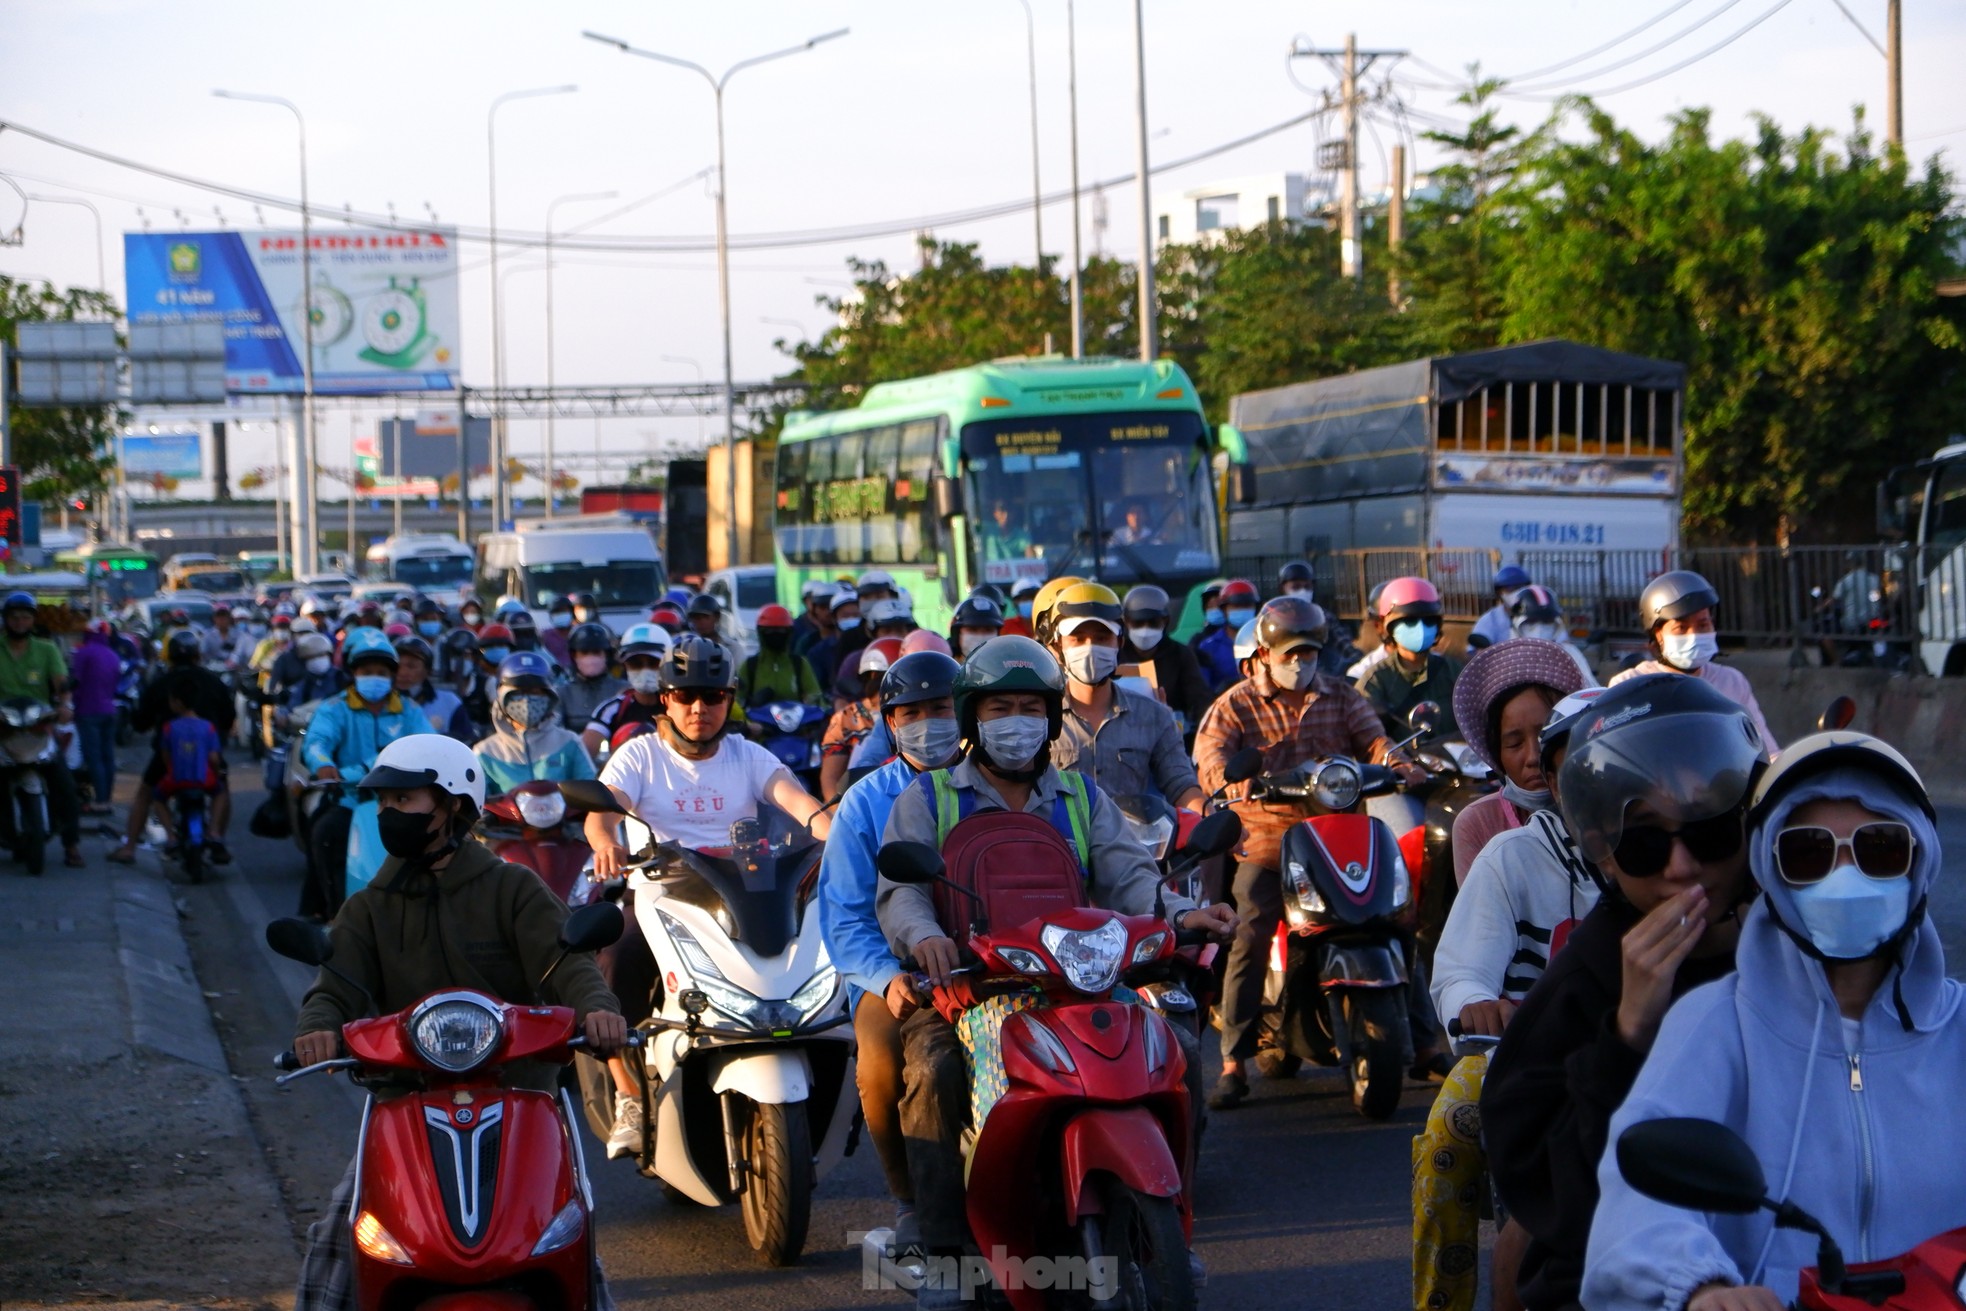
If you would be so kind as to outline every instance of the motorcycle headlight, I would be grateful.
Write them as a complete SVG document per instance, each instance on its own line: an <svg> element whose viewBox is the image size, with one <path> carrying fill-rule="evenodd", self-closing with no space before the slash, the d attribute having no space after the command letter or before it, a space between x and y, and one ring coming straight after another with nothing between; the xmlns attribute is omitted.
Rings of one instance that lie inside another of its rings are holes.
<svg viewBox="0 0 1966 1311"><path fill-rule="evenodd" d="M1016 972L1025 975L1045 975L1051 972L1048 966L1041 956L1034 952L1020 948L1008 947L997 947L996 951L998 956Z"/></svg>
<svg viewBox="0 0 1966 1311"><path fill-rule="evenodd" d="M796 1028L801 1018L791 1002L768 1001L757 997L749 991L721 979L699 978L696 985L709 999L713 1009L749 1028L787 1035Z"/></svg>
<svg viewBox="0 0 1966 1311"><path fill-rule="evenodd" d="M1077 990L1088 993L1109 992L1116 982L1124 954L1127 936L1124 928L1117 919L1110 919L1094 930L1070 930L1060 925L1045 925L1041 935L1043 946L1059 964L1068 982Z"/></svg>
<svg viewBox="0 0 1966 1311"><path fill-rule="evenodd" d="M804 1020L816 1017L833 999L837 991L837 971L829 965L822 968L804 985L794 993L787 1003Z"/></svg>
<svg viewBox="0 0 1966 1311"><path fill-rule="evenodd" d="M782 733L791 734L795 733L801 728L804 716L802 706L790 703L775 703L769 709L769 715Z"/></svg>
<svg viewBox="0 0 1966 1311"><path fill-rule="evenodd" d="M45 735L31 730L8 732L0 742L9 758L22 763L32 763L43 753L48 741Z"/></svg>
<svg viewBox="0 0 1966 1311"><path fill-rule="evenodd" d="M531 1253L532 1257L537 1258L566 1247L584 1232L584 1214L579 1198L574 1198L561 1208L542 1233Z"/></svg>
<svg viewBox="0 0 1966 1311"><path fill-rule="evenodd" d="M520 792L516 799L517 807L524 822L534 828L556 828L566 816L566 801L556 790L551 792Z"/></svg>
<svg viewBox="0 0 1966 1311"><path fill-rule="evenodd" d="M1320 766L1312 781L1312 796L1319 805L1332 811L1348 811L1356 804L1361 790L1361 777L1358 769L1350 760L1332 759Z"/></svg>
<svg viewBox="0 0 1966 1311"><path fill-rule="evenodd" d="M1284 890L1289 894L1286 900L1286 916L1293 924L1304 923L1312 916L1325 913L1327 908L1301 861L1288 861L1283 872Z"/></svg>
<svg viewBox="0 0 1966 1311"><path fill-rule="evenodd" d="M464 1073L481 1065L498 1047L505 1031L501 1012L471 994L447 993L429 999L412 1012L407 1026L413 1047L424 1060L450 1073Z"/></svg>
<svg viewBox="0 0 1966 1311"><path fill-rule="evenodd" d="M1411 896L1411 877L1402 857L1395 846L1391 859L1390 872L1392 887L1392 904L1395 909L1404 907Z"/></svg>

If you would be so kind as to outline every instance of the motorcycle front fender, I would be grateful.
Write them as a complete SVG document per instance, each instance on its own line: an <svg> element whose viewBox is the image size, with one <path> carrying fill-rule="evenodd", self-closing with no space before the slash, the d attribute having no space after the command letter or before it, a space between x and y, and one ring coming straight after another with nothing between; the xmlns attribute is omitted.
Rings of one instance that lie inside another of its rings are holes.
<svg viewBox="0 0 1966 1311"><path fill-rule="evenodd" d="M807 1100L812 1080L810 1061L802 1050L788 1047L740 1050L711 1056L711 1090L718 1094L734 1091L760 1104L790 1104Z"/></svg>
<svg viewBox="0 0 1966 1311"><path fill-rule="evenodd" d="M1327 990L1342 987L1382 989L1404 986L1408 981L1402 954L1394 949L1393 944L1325 943L1320 945L1318 976L1321 987Z"/></svg>
<svg viewBox="0 0 1966 1311"><path fill-rule="evenodd" d="M1093 1183L1094 1174L1109 1173L1134 1191L1152 1196L1178 1198L1183 1190L1181 1174L1159 1121L1143 1106L1092 1109L1075 1116L1066 1124L1062 1137L1063 1196L1066 1202L1066 1222L1076 1225L1081 1215L1098 1209Z"/></svg>

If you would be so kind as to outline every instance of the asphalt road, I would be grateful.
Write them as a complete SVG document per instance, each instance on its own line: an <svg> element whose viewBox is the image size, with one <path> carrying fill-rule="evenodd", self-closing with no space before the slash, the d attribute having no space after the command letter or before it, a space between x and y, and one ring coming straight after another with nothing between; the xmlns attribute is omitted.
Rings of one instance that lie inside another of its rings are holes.
<svg viewBox="0 0 1966 1311"><path fill-rule="evenodd" d="M1258 1082L1256 1095L1238 1111L1213 1116L1196 1185L1197 1245L1210 1273L1204 1303L1217 1307L1319 1304L1363 1308L1410 1306L1409 1143L1424 1121L1432 1090L1411 1085L1391 1121L1370 1124L1354 1114L1335 1074L1315 1070L1287 1083ZM244 832L257 770L240 763L232 776L242 788L233 845L236 861L211 885L182 888L194 959L260 1136L299 1228L319 1212L351 1152L360 1104L351 1086L321 1076L276 1091L269 1062L290 1041L294 1006L309 973L264 949L264 922L293 912L301 863L294 845L257 839ZM895 1308L911 1304L908 1294L863 1288L859 1256L848 1236L892 1220L871 1150L866 1145L818 1188L806 1259L794 1269L766 1269L750 1254L736 1209L709 1210L669 1200L626 1162L606 1162L590 1137L600 1221L600 1250L618 1302L625 1307L661 1306L671 1311L774 1311L778 1308ZM1966 879L1942 881L1932 906L1957 976L1966 962ZM1942 835L1955 851L1966 851L1966 808L1942 811Z"/></svg>

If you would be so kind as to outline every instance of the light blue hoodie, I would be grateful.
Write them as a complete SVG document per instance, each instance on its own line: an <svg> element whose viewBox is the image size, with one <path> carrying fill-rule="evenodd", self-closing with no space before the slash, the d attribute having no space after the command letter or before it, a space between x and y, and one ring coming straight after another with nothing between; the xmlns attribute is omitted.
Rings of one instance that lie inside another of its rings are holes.
<svg viewBox="0 0 1966 1311"><path fill-rule="evenodd" d="M1901 969L1887 976L1862 1017L1856 1045L1849 1050L1825 969L1775 922L1800 925L1792 894L1773 869L1773 837L1802 802L1848 797L1910 823L1918 839L1911 904L1922 906L1942 862L1936 831L1924 814L1872 773L1844 767L1798 783L1752 833L1751 866L1764 892L1745 918L1735 974L1689 993L1672 1007L1632 1092L1614 1118L1599 1175L1601 1198L1592 1226L1582 1298L1589 1311L1680 1311L1695 1288L1710 1281L1767 1285L1785 1304L1797 1294L1800 1269L1816 1263L1815 1238L1772 1226L1772 1215L1702 1215L1644 1198L1626 1183L1617 1167L1615 1141L1630 1123L1683 1115L1722 1122L1741 1134L1758 1156L1774 1198L1790 1200L1823 1222L1852 1264L1894 1256L1966 1222L1966 1091L1966 989L1947 977L1938 932L1926 918L1901 948Z"/></svg>

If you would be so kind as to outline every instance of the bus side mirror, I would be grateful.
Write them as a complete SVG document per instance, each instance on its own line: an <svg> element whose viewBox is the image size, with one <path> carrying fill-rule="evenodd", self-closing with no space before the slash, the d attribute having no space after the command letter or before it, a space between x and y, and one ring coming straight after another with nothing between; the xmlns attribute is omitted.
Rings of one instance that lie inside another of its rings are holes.
<svg viewBox="0 0 1966 1311"><path fill-rule="evenodd" d="M935 514L944 523L962 513L960 480L937 471L933 478L932 489Z"/></svg>
<svg viewBox="0 0 1966 1311"><path fill-rule="evenodd" d="M1231 487L1231 500L1240 505L1247 506L1255 505L1257 498L1257 486L1256 471L1253 464L1243 462L1234 464L1230 467Z"/></svg>

